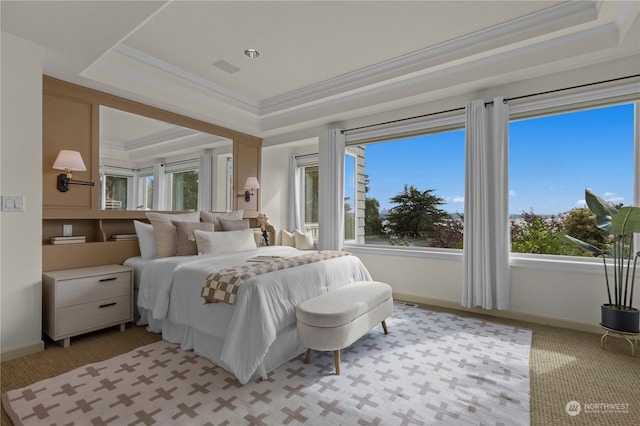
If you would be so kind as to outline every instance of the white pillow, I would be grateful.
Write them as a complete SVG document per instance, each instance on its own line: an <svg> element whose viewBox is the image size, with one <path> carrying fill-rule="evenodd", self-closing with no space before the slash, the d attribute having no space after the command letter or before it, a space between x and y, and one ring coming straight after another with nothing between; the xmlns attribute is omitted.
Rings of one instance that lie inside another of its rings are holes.
<svg viewBox="0 0 640 426"><path fill-rule="evenodd" d="M281 231L281 245L284 246L295 247L295 238L294 233L289 232L283 229Z"/></svg>
<svg viewBox="0 0 640 426"><path fill-rule="evenodd" d="M210 232L198 230L194 231L198 251L203 254L214 255L256 249L256 244L254 236L254 231L251 229L244 229L244 230L221 232Z"/></svg>
<svg viewBox="0 0 640 426"><path fill-rule="evenodd" d="M304 233L297 229L294 233L295 244L295 248L302 250L315 250L315 245L311 233Z"/></svg>
<svg viewBox="0 0 640 426"><path fill-rule="evenodd" d="M153 259L157 256L156 241L155 233L152 226L153 225L135 220L133 221L138 241L139 247L142 259Z"/></svg>

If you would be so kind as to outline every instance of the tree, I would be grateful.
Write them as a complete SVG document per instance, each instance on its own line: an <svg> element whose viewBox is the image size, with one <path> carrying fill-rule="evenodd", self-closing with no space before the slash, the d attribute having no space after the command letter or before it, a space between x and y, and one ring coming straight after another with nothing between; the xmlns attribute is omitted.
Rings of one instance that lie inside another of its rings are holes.
<svg viewBox="0 0 640 426"><path fill-rule="evenodd" d="M365 197L365 218L364 235L379 235L383 233L383 224L382 219L380 215L380 206L378 200L374 198Z"/></svg>
<svg viewBox="0 0 640 426"><path fill-rule="evenodd" d="M601 249L605 249L607 235L606 232L597 227L595 214L587 208L574 208L566 215L562 222L563 232L585 242Z"/></svg>
<svg viewBox="0 0 640 426"><path fill-rule="evenodd" d="M392 236L399 238L422 239L426 239L435 234L437 226L450 217L445 211L437 207L446 203L443 199L431 194L435 191L432 188L421 192L414 185L409 186L405 185L403 192L390 199L390 202L397 205L390 209L388 219L388 227Z"/></svg>
<svg viewBox="0 0 640 426"><path fill-rule="evenodd" d="M556 238L554 234L562 229L562 223L553 215L549 220L532 212L522 212L522 220L519 222L511 219L511 238L512 244L511 251L517 253L555 254L556 255L571 254L577 251L562 244L560 240Z"/></svg>

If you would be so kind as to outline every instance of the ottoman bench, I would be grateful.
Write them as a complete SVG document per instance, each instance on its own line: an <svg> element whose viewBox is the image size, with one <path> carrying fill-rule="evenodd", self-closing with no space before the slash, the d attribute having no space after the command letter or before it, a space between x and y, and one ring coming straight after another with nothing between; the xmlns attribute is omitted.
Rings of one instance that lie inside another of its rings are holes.
<svg viewBox="0 0 640 426"><path fill-rule="evenodd" d="M298 336L303 346L308 348L304 362L309 364L313 350L324 351L333 351L336 375L340 375L340 350L346 348L373 328L376 324L381 323L385 334L389 334L384 320L392 313L393 302L391 287L385 283L373 281L363 281L350 284L331 292L312 298L301 303L296 307L297 329Z"/></svg>

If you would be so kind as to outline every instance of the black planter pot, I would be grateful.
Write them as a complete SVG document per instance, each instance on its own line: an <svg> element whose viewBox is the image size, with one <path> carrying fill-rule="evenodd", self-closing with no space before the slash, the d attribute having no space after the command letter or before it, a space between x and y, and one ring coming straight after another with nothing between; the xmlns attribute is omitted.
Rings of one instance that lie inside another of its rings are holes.
<svg viewBox="0 0 640 426"><path fill-rule="evenodd" d="M640 332L640 310L634 308L621 310L614 307L616 305L604 304L601 307L601 317L602 325L607 328L623 332L632 333L636 333Z"/></svg>

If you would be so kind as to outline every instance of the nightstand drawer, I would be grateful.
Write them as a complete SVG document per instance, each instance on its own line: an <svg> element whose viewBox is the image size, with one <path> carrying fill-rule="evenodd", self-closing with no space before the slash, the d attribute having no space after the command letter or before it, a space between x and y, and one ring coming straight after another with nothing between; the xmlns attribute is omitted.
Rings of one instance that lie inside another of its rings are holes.
<svg viewBox="0 0 640 426"><path fill-rule="evenodd" d="M57 309L57 335L62 336L70 334L76 334L80 332L109 324L117 324L130 320L131 310L131 299L130 295L124 296L81 304Z"/></svg>
<svg viewBox="0 0 640 426"><path fill-rule="evenodd" d="M130 276L129 272L114 273L63 280L58 281L56 288L56 303L58 308L63 307L70 306L103 299L129 295L131 290Z"/></svg>

